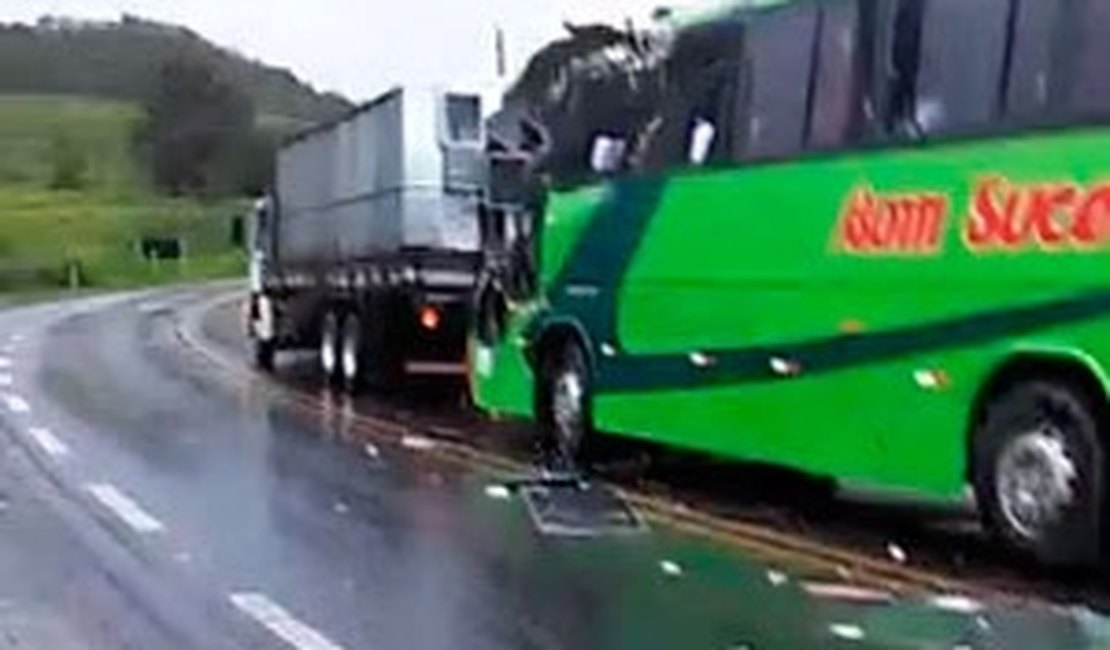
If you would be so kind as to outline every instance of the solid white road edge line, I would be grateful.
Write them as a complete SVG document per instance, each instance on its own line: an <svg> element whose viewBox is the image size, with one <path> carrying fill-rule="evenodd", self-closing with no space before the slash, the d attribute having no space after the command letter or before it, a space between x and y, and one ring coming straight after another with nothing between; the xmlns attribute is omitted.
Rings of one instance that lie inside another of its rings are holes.
<svg viewBox="0 0 1110 650"><path fill-rule="evenodd" d="M295 618L286 610L264 594L256 592L240 592L231 594L229 598L232 604L241 611L298 650L342 650L341 646L333 642L311 627Z"/></svg>
<svg viewBox="0 0 1110 650"><path fill-rule="evenodd" d="M137 503L114 486L106 483L98 483L85 486L89 493L127 525L135 531L142 534L157 533L164 530L164 525L158 520L141 508Z"/></svg>

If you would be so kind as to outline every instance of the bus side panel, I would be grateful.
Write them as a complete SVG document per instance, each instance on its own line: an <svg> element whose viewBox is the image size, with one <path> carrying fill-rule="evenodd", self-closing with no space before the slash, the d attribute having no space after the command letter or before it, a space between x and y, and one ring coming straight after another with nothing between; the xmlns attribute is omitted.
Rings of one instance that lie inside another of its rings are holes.
<svg viewBox="0 0 1110 650"><path fill-rule="evenodd" d="M1110 354L1110 331L1096 311L1074 318L1060 318L1110 286L1107 249L1070 246L978 249L967 243L969 215L982 179L1002 177L1015 187L1066 181L1081 186L1110 180L1110 131L1039 133L1005 140L948 143L934 147L675 175L667 184L618 292L620 354L612 367L645 356L663 360L651 367L672 367L683 358L700 368L673 373L681 382L635 380L640 386L608 385L594 410L602 428L724 454L791 464L819 473L916 487L935 493L955 494L963 478L967 418L979 384L1010 350L1032 341L1089 349L1094 356ZM943 201L944 217L936 244L849 251L844 245L843 217L859 191L893 201L918 200ZM943 370L949 383L930 387L921 372ZM762 369L750 361L764 358Z"/></svg>

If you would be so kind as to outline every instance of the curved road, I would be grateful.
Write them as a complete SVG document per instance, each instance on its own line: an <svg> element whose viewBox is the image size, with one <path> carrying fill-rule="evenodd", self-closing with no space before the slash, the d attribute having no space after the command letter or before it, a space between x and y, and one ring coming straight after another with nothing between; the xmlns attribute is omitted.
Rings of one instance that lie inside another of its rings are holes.
<svg viewBox="0 0 1110 650"><path fill-rule="evenodd" d="M203 316L233 289L198 287L92 298L0 311L0 580L0 648L85 648L516 649L669 648L694 649L872 647L1001 648L1110 647L1110 623L1088 610L924 591L902 595L852 583L849 571L819 571L781 561L773 566L726 543L653 523L606 529L596 523L629 523L610 493L512 482L535 477L452 461L435 451L437 440L416 436L351 444L351 414L340 407L309 409L277 394L264 379L242 381L221 370L211 357L224 354L228 366L242 366L241 356L204 337Z"/></svg>

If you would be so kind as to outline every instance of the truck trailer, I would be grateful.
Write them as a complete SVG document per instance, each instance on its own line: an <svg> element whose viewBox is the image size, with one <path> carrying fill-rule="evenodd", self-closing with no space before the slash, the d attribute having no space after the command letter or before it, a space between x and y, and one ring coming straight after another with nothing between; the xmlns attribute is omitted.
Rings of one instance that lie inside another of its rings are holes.
<svg viewBox="0 0 1110 650"><path fill-rule="evenodd" d="M333 122L311 128L286 140L277 153L274 190L257 202L251 222L250 293L247 322L255 363L270 370L279 351L318 349L321 372L329 382L353 391L366 384L391 382L407 374L465 375L466 332L482 257L479 217L485 173L481 98L477 93L409 87L393 89Z"/></svg>

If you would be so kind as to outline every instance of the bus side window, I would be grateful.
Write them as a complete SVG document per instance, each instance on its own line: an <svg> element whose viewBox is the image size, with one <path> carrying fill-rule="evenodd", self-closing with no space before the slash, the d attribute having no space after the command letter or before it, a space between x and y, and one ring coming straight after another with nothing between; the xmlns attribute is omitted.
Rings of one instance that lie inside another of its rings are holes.
<svg viewBox="0 0 1110 650"><path fill-rule="evenodd" d="M1110 65L1110 3L1105 0L1074 0L1064 11L1070 11L1067 50L1070 55L1067 70L1067 82L1064 96L1065 108L1070 116L1085 118L1110 117L1110 75L1107 70Z"/></svg>
<svg viewBox="0 0 1110 650"><path fill-rule="evenodd" d="M733 136L733 145L739 158L746 160L789 156L802 151L808 110L809 90L817 23L817 7L815 3L803 3L770 10L750 24L747 31L746 58L741 75Z"/></svg>
<svg viewBox="0 0 1110 650"><path fill-rule="evenodd" d="M642 170L659 171L680 167L705 165L727 159L729 148L727 131L730 125L729 111L733 103L731 99L735 74L729 72L734 69L727 60L717 59L710 63L700 63L689 69L679 69L673 76L680 81L669 89L658 115L646 125L635 147L632 166Z"/></svg>
<svg viewBox="0 0 1110 650"><path fill-rule="evenodd" d="M942 135L990 125L997 116L998 95L1002 85L1011 0L927 0L923 7L920 38L920 57L913 113L914 126L924 135Z"/></svg>
<svg viewBox="0 0 1110 650"><path fill-rule="evenodd" d="M863 88L860 28L860 9L856 0L845 0L837 3L828 3L823 7L816 51L816 68L814 74L808 142L809 147L816 149L832 149L852 146L861 138L865 111Z"/></svg>
<svg viewBox="0 0 1110 650"><path fill-rule="evenodd" d="M1017 121L1027 121L1045 117L1050 106L1050 90L1054 81L1053 67L1056 38L1060 24L1061 2L1018 1L1014 7L1010 51L1010 63L1004 99L1006 116Z"/></svg>
<svg viewBox="0 0 1110 650"><path fill-rule="evenodd" d="M647 123L638 136L630 162L631 166L637 169L652 172L659 172L686 165L688 152L687 144L687 130L690 114L689 100L680 92L670 92L664 99L657 115Z"/></svg>

